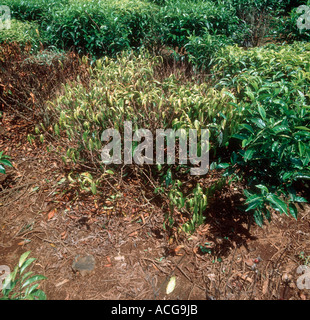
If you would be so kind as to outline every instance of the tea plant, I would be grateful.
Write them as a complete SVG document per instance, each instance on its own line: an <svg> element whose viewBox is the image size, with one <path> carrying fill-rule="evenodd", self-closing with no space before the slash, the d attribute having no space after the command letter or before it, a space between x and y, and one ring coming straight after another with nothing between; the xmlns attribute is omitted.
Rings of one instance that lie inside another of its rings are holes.
<svg viewBox="0 0 310 320"><path fill-rule="evenodd" d="M4 151L0 151L0 173L5 174L6 172L4 165L5 166L12 167L12 164L9 159L10 159L10 157L4 154Z"/></svg>
<svg viewBox="0 0 310 320"><path fill-rule="evenodd" d="M49 16L51 12L56 10L61 7L69 4L69 0L2 0L0 4L9 6L13 18L23 21L34 21L41 22Z"/></svg>
<svg viewBox="0 0 310 320"><path fill-rule="evenodd" d="M189 61L198 69L207 69L213 64L214 60L217 56L217 55L221 48L225 47L230 44L233 44L233 40L223 35L211 35L207 30L201 37L193 36L188 37L188 42L184 45L187 52Z"/></svg>
<svg viewBox="0 0 310 320"><path fill-rule="evenodd" d="M100 161L100 151L103 146L101 135L104 130L112 127L123 132L124 121L128 120L132 121L134 126L133 130L140 128L147 128L155 134L155 130L159 128L186 129L197 129L206 127L210 129L211 143L210 149L216 151L216 146L227 143L229 135L236 131L238 122L241 118L242 110L232 103L230 94L225 90L217 91L203 83L199 85L190 83L181 84L172 76L160 83L154 76L154 68L159 62L158 58L152 58L147 53L143 55L128 57L124 54L116 60L105 58L97 61L94 68L89 90L79 84L74 87L68 85L64 88L65 93L50 104L50 110L56 114L59 120L54 126L55 133L60 134L63 130L70 140L74 141L78 147L67 149L67 156L76 162L86 160L95 163Z"/></svg>
<svg viewBox="0 0 310 320"><path fill-rule="evenodd" d="M124 50L131 48L139 48L144 43L152 28L152 23L156 9L150 4L139 1L128 1L79 1L71 2L70 5L59 8L50 13L51 18L43 21L41 28L42 28L47 44L66 49L73 48L79 53L89 54L96 57L101 57L106 54L113 55Z"/></svg>
<svg viewBox="0 0 310 320"><path fill-rule="evenodd" d="M240 21L239 26L239 33L243 33L243 38L241 43L245 46L257 46L265 37L269 35L272 30L272 26L273 20L281 14L282 14L285 6L285 1L271 0L232 0L228 2L236 9L236 14Z"/></svg>
<svg viewBox="0 0 310 320"><path fill-rule="evenodd" d="M244 107L244 120L239 129L232 137L241 141L241 149L232 151L230 166L227 170L227 175L232 174L236 170L241 170L248 185L249 190L244 191L247 198L248 209L253 211L255 220L259 225L263 224L264 217L270 220L271 216L268 206L281 213L290 214L297 219L297 209L293 202L306 202L305 198L296 195L296 183L303 183L310 178L310 135L309 123L310 119L309 102L310 75L309 70L309 44L296 44L289 46L278 46L270 45L266 47L247 51L234 47L224 49L228 53L220 59L214 70L223 71L223 76L218 83L218 87L229 85L234 88L238 103Z"/></svg>
<svg viewBox="0 0 310 320"><path fill-rule="evenodd" d="M40 40L41 40L40 35L38 30L39 28L38 24L31 22L23 22L13 19L12 18L11 24L11 28L7 30L1 30L0 35L0 43L7 42L17 42L20 46L25 45L31 43L33 51L38 48Z"/></svg>
<svg viewBox="0 0 310 320"><path fill-rule="evenodd" d="M97 60L91 72L90 90L79 84L69 84L65 86L64 93L51 103L49 109L57 121L53 126L55 135L66 136L69 141L66 154L62 154L66 162L73 162L83 165L87 163L87 167L92 170L78 176L70 175L71 183L76 186L80 184L82 190L94 193L100 192L100 184L110 176L105 174L109 171L101 160L101 152L105 144L101 139L101 135L104 130L111 128L118 129L122 135L124 128L124 121L129 120L133 122L133 130L140 128L148 128L155 138L156 129L182 129L186 132L190 129L208 128L210 132L210 150L214 156L220 146L225 146L228 142L229 137L236 132L239 122L242 118L242 109L238 108L233 102L234 97L224 89L217 91L204 82L200 84L190 81L181 83L173 75L160 81L155 76L155 69L162 62L159 57L151 58L148 52L138 55L121 54L117 59L106 58ZM180 187L188 175L189 165L175 166L166 164L161 166L154 166L148 176L164 197L168 197L170 204L170 209L166 216L168 228L174 224L173 212L175 208L188 216L188 224L182 228L187 232L192 232L196 226L203 223L208 197L212 196L212 188L205 190L198 185L193 194L185 194ZM114 172L118 170L118 165L110 165ZM154 160L156 157L156 150L154 146ZM162 186L157 183L162 180ZM219 183L214 186L221 187Z"/></svg>
<svg viewBox="0 0 310 320"><path fill-rule="evenodd" d="M289 10L287 14L283 16L280 16L276 19L274 29L275 34L274 36L284 40L291 42L297 40L303 41L301 40L309 41L310 37L310 31L306 28L301 28L303 29L298 28L298 19L302 18L302 13L297 13L299 6L305 5L310 6L310 1L303 0L305 1L296 1L294 6L290 5L288 8Z"/></svg>
<svg viewBox="0 0 310 320"><path fill-rule="evenodd" d="M0 297L0 300L46 300L46 295L42 290L38 288L40 284L39 282L47 278L42 275L33 275L32 271L25 272L27 268L35 261L35 258L31 258L27 259L30 253L30 250L21 255L18 264L14 269L4 281L2 288L2 297Z"/></svg>
<svg viewBox="0 0 310 320"><path fill-rule="evenodd" d="M211 1L189 1L171 0L166 2L160 9L158 15L158 25L159 31L157 32L161 38L161 42L167 45L181 47L185 45L189 36L202 36L206 30L212 34L216 32L219 34L231 35L236 28L238 20L235 14L235 10L231 7L224 5L224 2L220 2L216 4Z"/></svg>

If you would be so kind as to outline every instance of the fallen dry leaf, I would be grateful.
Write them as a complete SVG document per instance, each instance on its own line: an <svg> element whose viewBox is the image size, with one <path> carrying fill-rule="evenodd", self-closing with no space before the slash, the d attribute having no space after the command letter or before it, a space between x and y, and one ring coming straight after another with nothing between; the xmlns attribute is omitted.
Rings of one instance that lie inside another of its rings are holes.
<svg viewBox="0 0 310 320"><path fill-rule="evenodd" d="M68 280L70 279L64 279L64 280L56 284L55 287L58 287L70 281Z"/></svg>
<svg viewBox="0 0 310 320"><path fill-rule="evenodd" d="M17 244L21 246L26 244L30 242L32 240L26 239L22 241Z"/></svg>
<svg viewBox="0 0 310 320"><path fill-rule="evenodd" d="M139 232L135 231L131 233L127 236L134 237L132 236L136 236L139 234L137 233Z"/></svg>
<svg viewBox="0 0 310 320"><path fill-rule="evenodd" d="M66 238L67 234L67 231L65 231L61 233L61 238L62 240Z"/></svg>
<svg viewBox="0 0 310 320"><path fill-rule="evenodd" d="M48 220L52 219L54 217L56 210L56 209L53 210L48 213Z"/></svg>
<svg viewBox="0 0 310 320"><path fill-rule="evenodd" d="M170 279L170 280L166 288L166 293L167 295L173 292L175 288L176 284L176 277L174 276L173 275Z"/></svg>

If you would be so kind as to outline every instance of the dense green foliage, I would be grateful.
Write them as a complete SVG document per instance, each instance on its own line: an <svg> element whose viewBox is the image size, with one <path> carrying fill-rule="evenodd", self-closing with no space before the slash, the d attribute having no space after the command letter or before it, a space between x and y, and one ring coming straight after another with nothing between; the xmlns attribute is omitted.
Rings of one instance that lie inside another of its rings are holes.
<svg viewBox="0 0 310 320"><path fill-rule="evenodd" d="M118 1L98 1L80 0L76 1L42 0L4 0L3 3L10 6L13 18L23 21L33 21L37 23L42 42L47 45L55 46L61 49L74 49L80 53L86 53L98 57L108 54L112 55L130 48L138 49L144 47L153 49L164 46L197 48L195 52L191 51L191 56L198 61L210 35L220 37L213 42L223 42L223 36L229 37L230 41L240 45L253 46L257 45L268 36L281 36L290 39L309 39L309 33L304 29L301 33L296 26L298 15L295 8L287 12L291 1L255 0L233 0L227 1L195 0L143 1L134 0ZM196 45L201 41L201 47ZM305 4L307 1L299 1Z"/></svg>
<svg viewBox="0 0 310 320"><path fill-rule="evenodd" d="M306 201L302 198L296 198L295 183L310 179L310 131L309 127L310 117L310 54L310 44L296 44L281 46L271 45L246 51L236 47L226 47L219 56L217 63L212 71L215 75L217 87L229 87L235 94L238 105L242 105L244 121L239 128L239 132L232 137L241 140L242 149L234 151L231 157L231 166L227 172L231 174L233 168L241 170L251 191L247 193L249 206L248 210L255 209L255 218L257 223L262 224L264 214L266 218L270 219L270 214L265 204L269 205L282 213L291 213L296 219L297 209L292 203L288 208L283 200L293 201ZM222 78L218 80L218 73Z"/></svg>
<svg viewBox="0 0 310 320"><path fill-rule="evenodd" d="M8 41L13 42L15 41L22 45L24 45L28 43L31 43L33 49L37 48L39 46L40 38L39 32L38 30L39 26L34 22L22 22L18 20L12 19L11 24L11 28L9 29L5 29L0 32L0 43L3 42Z"/></svg>
<svg viewBox="0 0 310 320"><path fill-rule="evenodd" d="M5 166L12 167L12 164L9 159L10 159L10 157L6 155L5 155L3 151L0 151L0 173L5 174L6 172L4 165Z"/></svg>
<svg viewBox="0 0 310 320"><path fill-rule="evenodd" d="M31 258L27 259L31 251L27 251L21 255L18 263L14 269L7 277L4 281L1 292L0 300L46 300L46 295L42 290L38 288L41 281L46 279L46 277L42 275L33 275L33 271L25 272L28 267L37 259Z"/></svg>

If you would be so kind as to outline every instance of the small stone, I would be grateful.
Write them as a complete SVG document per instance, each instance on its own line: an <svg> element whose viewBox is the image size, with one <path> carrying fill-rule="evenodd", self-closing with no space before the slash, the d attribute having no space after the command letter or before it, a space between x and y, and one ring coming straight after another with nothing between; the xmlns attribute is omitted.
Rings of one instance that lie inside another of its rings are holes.
<svg viewBox="0 0 310 320"><path fill-rule="evenodd" d="M125 261L125 257L123 256L117 256L113 258L117 261Z"/></svg>
<svg viewBox="0 0 310 320"><path fill-rule="evenodd" d="M73 271L78 272L76 271L80 272L81 275L84 276L90 273L94 270L95 264L95 260L94 256L90 255L83 256L77 255L79 256L76 256L72 265L72 267Z"/></svg>

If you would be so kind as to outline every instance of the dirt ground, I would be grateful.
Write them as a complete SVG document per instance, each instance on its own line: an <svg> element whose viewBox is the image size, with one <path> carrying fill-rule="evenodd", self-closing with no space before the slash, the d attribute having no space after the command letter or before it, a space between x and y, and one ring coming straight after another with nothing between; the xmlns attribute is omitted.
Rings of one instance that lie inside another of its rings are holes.
<svg viewBox="0 0 310 320"><path fill-rule="evenodd" d="M206 224L202 226L192 235L181 235L171 243L163 227L164 213L161 205L150 199L146 189L141 189L141 182L134 179L107 187L106 197L102 199L73 192L64 194L66 171L57 154L46 151L46 145L39 142L29 143L26 135L33 131L33 126L25 120L17 120L8 113L4 113L0 130L0 149L12 157L14 168L8 168L7 174L0 177L0 265L7 265L13 269L22 253L31 249L31 256L37 259L32 267L34 271L47 277L40 287L50 300L109 300L168 300L172 299L189 300L264 300L310 300L310 290L297 288L297 268L305 262L299 257L301 251L310 256L310 205L299 206L299 217L297 222L290 217L275 214L271 223L261 228L255 225L249 226L248 219L236 209L242 202L241 186L237 184L225 187L209 206ZM72 264L77 255L92 254L95 259L95 269L84 276L72 269ZM167 284L172 275L176 276L176 288L171 294L166 294ZM107 196L112 193L122 195L114 201Z"/></svg>

